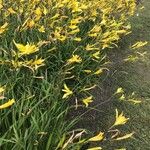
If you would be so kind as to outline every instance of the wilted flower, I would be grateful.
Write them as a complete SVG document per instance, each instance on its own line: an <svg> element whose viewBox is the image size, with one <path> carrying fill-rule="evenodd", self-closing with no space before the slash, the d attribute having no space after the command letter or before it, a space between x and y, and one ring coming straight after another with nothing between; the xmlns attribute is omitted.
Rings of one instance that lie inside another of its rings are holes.
<svg viewBox="0 0 150 150"><path fill-rule="evenodd" d="M88 150L102 150L102 147L95 147L87 149Z"/></svg>
<svg viewBox="0 0 150 150"><path fill-rule="evenodd" d="M134 104L139 104L143 101L136 99L132 98L134 99L130 99L126 101L131 102Z"/></svg>
<svg viewBox="0 0 150 150"><path fill-rule="evenodd" d="M133 132L128 134L127 134L121 137L119 137L113 140L117 140L117 141L126 139L132 137L134 133Z"/></svg>
<svg viewBox="0 0 150 150"><path fill-rule="evenodd" d="M95 58L98 59L100 58L99 54L100 56L100 52L99 51L91 55Z"/></svg>

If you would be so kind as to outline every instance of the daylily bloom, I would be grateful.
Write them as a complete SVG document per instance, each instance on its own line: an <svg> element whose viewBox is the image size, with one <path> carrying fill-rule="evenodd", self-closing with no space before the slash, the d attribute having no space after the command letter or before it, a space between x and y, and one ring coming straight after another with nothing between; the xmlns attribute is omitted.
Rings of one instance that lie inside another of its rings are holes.
<svg viewBox="0 0 150 150"><path fill-rule="evenodd" d="M45 28L46 27L42 26L37 30L40 32L45 33Z"/></svg>
<svg viewBox="0 0 150 150"><path fill-rule="evenodd" d="M99 50L98 52L96 52L93 54L92 55L94 58L99 59L101 57L99 56L100 54Z"/></svg>
<svg viewBox="0 0 150 150"><path fill-rule="evenodd" d="M136 99L130 99L126 101L131 102L134 104L139 104L143 101Z"/></svg>
<svg viewBox="0 0 150 150"><path fill-rule="evenodd" d="M93 71L89 70L84 70L85 73L91 73Z"/></svg>
<svg viewBox="0 0 150 150"><path fill-rule="evenodd" d="M31 68L32 67L36 70L40 67L45 65L44 62L46 60L39 58L40 59L35 58L37 59L32 62L31 62L30 66L31 64Z"/></svg>
<svg viewBox="0 0 150 150"><path fill-rule="evenodd" d="M68 60L69 65L70 64L75 63L81 63L82 62L82 58L78 55L74 55L69 59Z"/></svg>
<svg viewBox="0 0 150 150"><path fill-rule="evenodd" d="M34 20L30 20L27 22L27 26L30 28L34 27L35 25L35 24Z"/></svg>
<svg viewBox="0 0 150 150"><path fill-rule="evenodd" d="M94 97L91 96L89 97L88 97L82 100L82 101L85 105L87 108L90 102L91 104L93 102L92 98Z"/></svg>
<svg viewBox="0 0 150 150"><path fill-rule="evenodd" d="M99 141L103 140L104 136L104 134L105 133L101 132L99 134L89 139L88 141L93 141L91 142Z"/></svg>
<svg viewBox="0 0 150 150"><path fill-rule="evenodd" d="M9 107L15 103L15 100L13 99L9 100L7 100L9 101L5 103L1 105L0 104L0 109L3 109Z"/></svg>
<svg viewBox="0 0 150 150"><path fill-rule="evenodd" d="M123 93L119 99L120 100L125 100L125 95Z"/></svg>
<svg viewBox="0 0 150 150"><path fill-rule="evenodd" d="M5 23L1 26L0 27L0 34L1 34L7 30L8 23L7 22Z"/></svg>
<svg viewBox="0 0 150 150"><path fill-rule="evenodd" d="M95 75L99 75L99 74L103 73L103 69L99 69L95 72L94 73Z"/></svg>
<svg viewBox="0 0 150 150"><path fill-rule="evenodd" d="M0 93L4 92L5 91L4 87L0 87Z"/></svg>
<svg viewBox="0 0 150 150"><path fill-rule="evenodd" d="M94 43L93 45L87 44L85 50L90 51L95 50L99 50L99 48L97 47L95 47Z"/></svg>
<svg viewBox="0 0 150 150"><path fill-rule="evenodd" d="M79 42L82 40L80 37L79 37L77 37L72 40Z"/></svg>
<svg viewBox="0 0 150 150"><path fill-rule="evenodd" d="M64 84L64 89L62 89L63 93L64 91L65 93L62 98L64 99L69 97L69 96L73 94L73 92L68 88L66 84Z"/></svg>
<svg viewBox="0 0 150 150"><path fill-rule="evenodd" d="M124 93L124 92L123 88L119 87L115 93L116 94Z"/></svg>
<svg viewBox="0 0 150 150"><path fill-rule="evenodd" d="M122 125L126 123L129 119L130 118L126 118L123 114L123 111L119 116L118 111L116 108L116 118L115 122L113 126Z"/></svg>
<svg viewBox="0 0 150 150"><path fill-rule="evenodd" d="M27 45L22 45L24 44L17 43L14 41L15 46L16 46L19 51L19 55L27 55L37 52L39 49L36 45L27 43Z"/></svg>
<svg viewBox="0 0 150 150"><path fill-rule="evenodd" d="M141 42L143 41L138 41L140 42L137 42L133 45L130 47L133 49L137 49L144 46L148 43L147 41Z"/></svg>

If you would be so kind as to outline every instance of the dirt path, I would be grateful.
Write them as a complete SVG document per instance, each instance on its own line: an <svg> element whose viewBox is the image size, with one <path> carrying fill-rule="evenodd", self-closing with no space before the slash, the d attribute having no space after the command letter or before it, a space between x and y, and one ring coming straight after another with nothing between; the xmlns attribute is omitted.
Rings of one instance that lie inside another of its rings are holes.
<svg viewBox="0 0 150 150"><path fill-rule="evenodd" d="M111 55L115 61L113 63L113 68L112 72L110 72L106 81L103 81L99 88L93 92L96 98L94 105L98 105L97 110L93 110L86 114L82 121L80 126L88 129L95 132L104 131L110 126L114 118L114 114L112 113L116 107L125 112L130 118L130 123L123 129L125 132L132 132L132 131L136 132L133 140L127 140L125 143L124 141L120 143L112 144L109 149L112 150L115 148L123 145L125 147L129 150L150 150L150 0L145 0L144 5L145 9L138 11L137 15L130 19L132 23L133 32L132 34L124 38L120 44L119 48L114 50ZM139 97L143 99L143 103L137 106L131 104L117 103L115 99L109 100L113 92L118 87L123 87L126 91L130 93L135 91ZM126 63L122 63L122 59L131 53L128 49L129 46L139 40L144 41L149 41L149 44L140 50L141 53L146 51L146 57L144 57L144 61L140 61L135 63L131 63L130 65ZM108 102L104 104L102 103L108 101Z"/></svg>

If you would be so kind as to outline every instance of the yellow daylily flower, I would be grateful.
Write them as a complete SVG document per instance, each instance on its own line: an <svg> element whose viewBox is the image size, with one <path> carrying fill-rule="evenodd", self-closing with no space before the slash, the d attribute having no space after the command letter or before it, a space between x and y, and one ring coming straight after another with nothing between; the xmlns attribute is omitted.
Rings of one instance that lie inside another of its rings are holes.
<svg viewBox="0 0 150 150"><path fill-rule="evenodd" d="M138 56L132 55L128 55L130 56L126 56L128 57L123 60L126 62L135 62L140 58Z"/></svg>
<svg viewBox="0 0 150 150"><path fill-rule="evenodd" d="M57 27L55 31L54 30L54 35L55 39L54 37L55 40L59 40L63 42L64 41L68 38L67 37L66 35L62 35L61 33L62 29L61 27Z"/></svg>
<svg viewBox="0 0 150 150"><path fill-rule="evenodd" d="M15 103L15 100L13 99L9 100L7 100L9 101L5 103L1 105L0 104L0 109L3 109L9 107Z"/></svg>
<svg viewBox="0 0 150 150"><path fill-rule="evenodd" d="M145 9L145 7L143 5L141 8L140 6L140 10Z"/></svg>
<svg viewBox="0 0 150 150"><path fill-rule="evenodd" d="M138 41L140 42L137 42L130 47L133 49L137 49L146 45L147 45L148 42L147 41L141 42L143 41Z"/></svg>
<svg viewBox="0 0 150 150"><path fill-rule="evenodd" d="M95 58L98 59L100 58L99 54L100 56L100 52L99 51L91 55Z"/></svg>
<svg viewBox="0 0 150 150"><path fill-rule="evenodd" d="M84 72L89 74L90 73L93 71L89 70L83 70Z"/></svg>
<svg viewBox="0 0 150 150"><path fill-rule="evenodd" d="M105 133L101 132L99 134L89 139L88 141L95 142L95 141L99 141L103 140L104 136L104 134Z"/></svg>
<svg viewBox="0 0 150 150"><path fill-rule="evenodd" d="M41 16L42 15L42 11L40 7L38 7L38 9L37 7L35 11L34 11L37 16Z"/></svg>
<svg viewBox="0 0 150 150"><path fill-rule="evenodd" d="M4 87L0 87L0 93L4 92L5 91Z"/></svg>
<svg viewBox="0 0 150 150"><path fill-rule="evenodd" d="M69 59L68 60L69 65L70 64L75 63L81 63L82 62L82 58L78 55L74 55Z"/></svg>
<svg viewBox="0 0 150 150"><path fill-rule="evenodd" d="M125 100L125 95L123 93L119 99L119 100L123 101L121 100Z"/></svg>
<svg viewBox="0 0 150 150"><path fill-rule="evenodd" d="M82 100L82 101L85 105L87 108L90 102L91 104L93 102L92 98L94 97L91 96L89 97L88 97Z"/></svg>
<svg viewBox="0 0 150 150"><path fill-rule="evenodd" d="M19 55L27 55L37 52L39 49L36 45L27 43L27 45L22 45L24 44L17 43L14 41L15 46L16 46L19 51Z"/></svg>
<svg viewBox="0 0 150 150"><path fill-rule="evenodd" d="M52 17L51 16L51 20L53 20L57 19L60 15L61 14L57 13Z"/></svg>
<svg viewBox="0 0 150 150"><path fill-rule="evenodd" d="M124 93L124 91L122 87L119 87L115 93L115 94L119 94Z"/></svg>
<svg viewBox="0 0 150 150"><path fill-rule="evenodd" d="M45 28L46 27L42 26L38 29L39 32L44 33L45 33Z"/></svg>
<svg viewBox="0 0 150 150"><path fill-rule="evenodd" d="M99 74L103 73L103 69L99 69L95 72L94 73L95 75L99 75Z"/></svg>
<svg viewBox="0 0 150 150"><path fill-rule="evenodd" d="M69 97L69 96L73 94L73 92L68 88L66 84L64 84L64 89L62 89L63 93L64 91L65 93L62 98L64 99Z"/></svg>
<svg viewBox="0 0 150 150"><path fill-rule="evenodd" d="M81 17L77 17L79 18L72 19L70 22L71 25L75 25L80 23Z"/></svg>
<svg viewBox="0 0 150 150"><path fill-rule="evenodd" d="M77 37L72 40L79 42L82 40L80 37L79 37Z"/></svg>
<svg viewBox="0 0 150 150"><path fill-rule="evenodd" d="M101 26L95 25L89 32L88 36L92 37L96 37L100 32L101 30Z"/></svg>
<svg viewBox="0 0 150 150"><path fill-rule="evenodd" d="M0 34L1 34L7 30L8 23L7 22L5 23L1 26L0 27Z"/></svg>
<svg viewBox="0 0 150 150"><path fill-rule="evenodd" d="M34 68L36 70L40 67L46 65L44 63L44 59L39 58L39 59L34 60L31 64Z"/></svg>
<svg viewBox="0 0 150 150"><path fill-rule="evenodd" d="M34 20L30 20L27 22L27 26L30 28L34 27L35 24Z"/></svg>
<svg viewBox="0 0 150 150"><path fill-rule="evenodd" d="M97 37L98 33L91 33L93 34L88 34L89 37Z"/></svg>
<svg viewBox="0 0 150 150"><path fill-rule="evenodd" d="M69 34L73 35L81 31L79 30L81 29L77 28L69 32Z"/></svg>
<svg viewBox="0 0 150 150"><path fill-rule="evenodd" d="M13 60L12 59L11 64L15 69L19 68L24 65L24 61L17 61Z"/></svg>
<svg viewBox="0 0 150 150"><path fill-rule="evenodd" d="M16 10L15 12L11 6L9 9L8 7L8 11L12 14L15 14L16 12Z"/></svg>
<svg viewBox="0 0 150 150"><path fill-rule="evenodd" d="M43 11L44 15L47 15L48 11L48 9L47 8L43 6Z"/></svg>
<svg viewBox="0 0 150 150"><path fill-rule="evenodd" d="M76 25L70 25L69 28L73 30L79 27Z"/></svg>
<svg viewBox="0 0 150 150"><path fill-rule="evenodd" d="M99 48L95 47L94 43L93 45L87 44L85 50L90 51L95 50L99 50Z"/></svg>
<svg viewBox="0 0 150 150"><path fill-rule="evenodd" d="M123 111L119 116L118 111L116 108L116 118L115 122L113 126L122 125L126 123L129 119L130 118L126 118L123 114Z"/></svg>

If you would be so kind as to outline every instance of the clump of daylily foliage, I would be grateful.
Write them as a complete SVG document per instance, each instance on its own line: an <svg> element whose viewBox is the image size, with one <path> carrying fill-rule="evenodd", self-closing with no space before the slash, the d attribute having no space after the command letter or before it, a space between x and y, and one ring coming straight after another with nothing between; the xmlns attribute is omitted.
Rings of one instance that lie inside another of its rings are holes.
<svg viewBox="0 0 150 150"><path fill-rule="evenodd" d="M4 150L17 149L39 149L54 150L63 149L77 150L85 143L107 140L105 133L101 131L98 135L88 138L84 136L87 135L86 130L73 130L73 121L65 118L70 107L79 106L88 107L94 101L94 97L90 94L90 90L97 86L97 79L104 76L108 70L107 65L110 61L107 57L107 51L115 46L121 37L131 33L131 27L128 21L129 16L133 15L136 5L134 0L44 0L6 0L0 2L0 12L1 16L0 23L0 71L1 75L0 82L0 114L1 118L0 125L1 130L0 145ZM113 131L116 126L125 124L129 119L124 116L123 112L120 114L116 108L116 118L114 124L108 129L108 133ZM116 131L109 140L121 140L131 137L134 133L128 133L122 136L119 131L115 130ZM114 95L122 94L120 99L125 99L123 88L119 88ZM146 43L139 43L132 46L133 49ZM91 148L88 150L100 150L102 147ZM129 100L135 103L140 103L131 97Z"/></svg>

